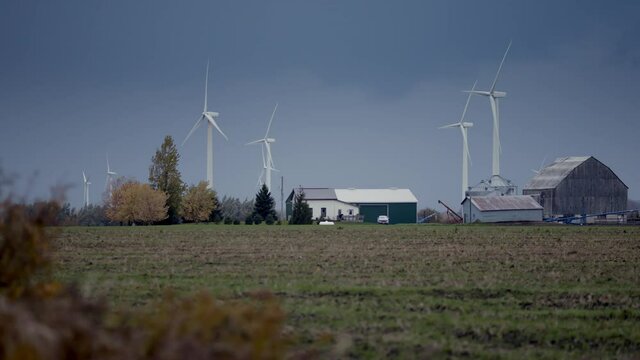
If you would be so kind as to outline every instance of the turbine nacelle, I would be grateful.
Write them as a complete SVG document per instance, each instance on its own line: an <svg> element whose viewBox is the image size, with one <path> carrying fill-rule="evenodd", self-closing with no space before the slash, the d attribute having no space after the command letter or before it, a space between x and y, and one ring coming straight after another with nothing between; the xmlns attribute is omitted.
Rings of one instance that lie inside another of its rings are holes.
<svg viewBox="0 0 640 360"><path fill-rule="evenodd" d="M507 93L502 91L493 91L491 95L495 98L502 98L506 97Z"/></svg>
<svg viewBox="0 0 640 360"><path fill-rule="evenodd" d="M273 138L268 138L264 139L267 143L274 143L277 141Z"/></svg>
<svg viewBox="0 0 640 360"><path fill-rule="evenodd" d="M219 117L219 113L217 112L203 112L203 114L202 115L206 117L208 115L214 118L215 118Z"/></svg>

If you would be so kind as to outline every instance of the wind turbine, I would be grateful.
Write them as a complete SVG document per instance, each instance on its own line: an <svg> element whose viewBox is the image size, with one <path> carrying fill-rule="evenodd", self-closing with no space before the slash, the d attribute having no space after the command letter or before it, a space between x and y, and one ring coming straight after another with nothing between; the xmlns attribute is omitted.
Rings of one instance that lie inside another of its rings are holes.
<svg viewBox="0 0 640 360"><path fill-rule="evenodd" d="M247 143L246 145L261 144L264 146L262 155L263 163L263 172L265 175L265 184L267 188L271 191L271 170L278 171L274 166L271 150L271 144L277 140L268 137L271 125L278 106L277 102L270 118L267 130L263 139L261 139ZM262 172L261 175L262 178Z"/></svg>
<svg viewBox="0 0 640 360"><path fill-rule="evenodd" d="M468 189L468 160L470 163L471 160L468 143L468 128L473 127L473 123L469 122L464 122L465 117L470 101L470 99L477 83L477 80L474 84L472 89L468 96L460 121L456 123L440 127L439 129L452 128L459 128L461 132L463 141L462 164L462 199L466 198L466 192Z"/></svg>
<svg viewBox="0 0 640 360"><path fill-rule="evenodd" d="M114 178L117 174L117 173L111 170L110 167L108 153L106 157L107 161L107 169L106 176L105 191L108 191L108 197L110 198L112 194L113 188L113 184Z"/></svg>
<svg viewBox="0 0 640 360"><path fill-rule="evenodd" d="M203 122L207 122L207 162L206 167L208 187L209 189L213 188L213 127L227 140L228 140L227 136L222 132L215 119L220 116L218 112L211 112L207 110L208 75L209 71L209 63L208 61L206 71L205 86L204 109L202 113L184 140L182 144L183 147L188 139L199 126Z"/></svg>
<svg viewBox="0 0 640 360"><path fill-rule="evenodd" d="M83 176L83 188L84 192L83 193L83 197L84 207L88 207L89 205L89 185L91 185L91 183L86 175L84 171L82 172Z"/></svg>
<svg viewBox="0 0 640 360"><path fill-rule="evenodd" d="M510 42L504 54L490 90L486 91L473 90L465 92L489 97L493 118L493 138L492 161L492 176L500 175L500 155L501 151L499 127L499 104L498 99L506 97L506 92L498 91L495 90L498 79L503 65L512 43Z"/></svg>
<svg viewBox="0 0 640 360"><path fill-rule="evenodd" d="M537 175L538 174L542 171L543 168L546 161L547 156L545 156L540 164L540 168L539 166L538 170L532 169L530 170Z"/></svg>

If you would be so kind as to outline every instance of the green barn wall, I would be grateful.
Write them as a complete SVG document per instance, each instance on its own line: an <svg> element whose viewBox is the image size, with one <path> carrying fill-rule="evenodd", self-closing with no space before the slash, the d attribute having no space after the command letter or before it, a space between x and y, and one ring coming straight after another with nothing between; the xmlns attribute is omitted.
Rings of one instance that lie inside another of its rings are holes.
<svg viewBox="0 0 640 360"><path fill-rule="evenodd" d="M416 223L417 215L417 203L386 203L382 204L379 203L375 204L359 204L360 214L364 216L364 222L369 223L376 223L378 215L388 215L391 224L410 223Z"/></svg>

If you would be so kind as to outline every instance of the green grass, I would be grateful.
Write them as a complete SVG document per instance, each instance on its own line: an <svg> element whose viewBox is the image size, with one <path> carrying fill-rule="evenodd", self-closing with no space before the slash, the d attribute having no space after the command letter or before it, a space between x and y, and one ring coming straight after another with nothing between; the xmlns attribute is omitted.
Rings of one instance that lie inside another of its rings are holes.
<svg viewBox="0 0 640 360"><path fill-rule="evenodd" d="M56 242L56 278L77 283L87 295L106 298L117 306L140 306L160 297L167 288L186 294L205 288L222 298L242 298L246 292L267 288L277 295L288 314L287 330L297 335L298 346L313 346L336 355L378 358L394 356L404 358L427 357L519 358L526 357L546 358L617 357L640 356L640 227L514 226L381 226L373 225L320 227L314 226L183 225L162 227L63 228Z"/></svg>

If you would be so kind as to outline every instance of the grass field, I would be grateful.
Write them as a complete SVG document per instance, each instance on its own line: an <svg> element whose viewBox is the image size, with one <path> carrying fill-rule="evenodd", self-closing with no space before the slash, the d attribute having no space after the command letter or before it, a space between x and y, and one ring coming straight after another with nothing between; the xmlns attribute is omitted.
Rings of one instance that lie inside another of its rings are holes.
<svg viewBox="0 0 640 360"><path fill-rule="evenodd" d="M287 313L287 331L295 335L298 346L317 347L327 356L388 357L550 357L640 357L640 227L488 226L378 226L360 225L327 227L303 226L186 225L163 227L139 227L63 228L56 241L56 278L78 283L86 294L105 297L115 305L140 306L160 297L168 287L185 294L205 288L222 298L240 298L250 291L269 289L278 297Z"/></svg>

